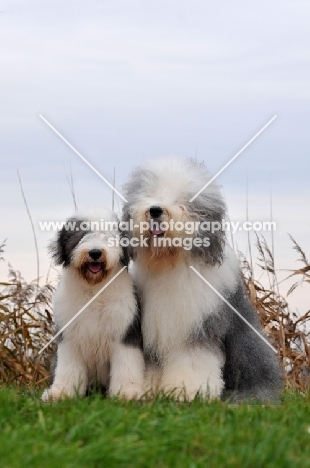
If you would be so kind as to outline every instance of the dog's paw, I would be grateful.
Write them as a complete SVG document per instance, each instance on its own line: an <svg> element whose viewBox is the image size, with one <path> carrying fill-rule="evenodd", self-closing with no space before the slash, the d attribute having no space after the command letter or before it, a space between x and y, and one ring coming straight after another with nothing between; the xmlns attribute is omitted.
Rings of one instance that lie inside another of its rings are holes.
<svg viewBox="0 0 310 468"><path fill-rule="evenodd" d="M142 385L133 383L131 383L117 391L110 391L109 394L111 396L116 396L122 399L131 400L139 399L144 395L144 391Z"/></svg>
<svg viewBox="0 0 310 468"><path fill-rule="evenodd" d="M63 389L59 387L55 387L53 386L44 391L41 398L43 402L56 401L64 398L72 396L70 395Z"/></svg>
<svg viewBox="0 0 310 468"><path fill-rule="evenodd" d="M221 391L220 390L216 388L212 388L208 387L209 388L202 388L196 389L198 388L192 389L193 388L182 389L182 391L179 391L177 397L176 397L178 401L183 401L183 402L187 401L190 402L197 398L201 400L219 400L221 395Z"/></svg>
<svg viewBox="0 0 310 468"><path fill-rule="evenodd" d="M201 398L201 392L198 391L200 390L195 388L195 389L183 386L179 386L167 385L166 386L162 386L160 390L160 394L165 397L173 398L175 400L179 402L189 402L194 400L199 394Z"/></svg>
<svg viewBox="0 0 310 468"><path fill-rule="evenodd" d="M209 400L220 399L223 387L223 381L220 379L215 379L215 381L210 381L207 383L192 384L188 383L182 383L182 385L175 383L176 384L171 383L167 385L162 386L161 390L163 391L166 396L171 396L178 401L183 402L188 401L188 402L192 401L196 398L205 400Z"/></svg>

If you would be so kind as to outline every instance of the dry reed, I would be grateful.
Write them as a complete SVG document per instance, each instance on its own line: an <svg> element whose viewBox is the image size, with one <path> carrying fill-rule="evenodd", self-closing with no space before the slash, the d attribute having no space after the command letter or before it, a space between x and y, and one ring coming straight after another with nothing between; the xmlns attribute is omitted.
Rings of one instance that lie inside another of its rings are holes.
<svg viewBox="0 0 310 468"><path fill-rule="evenodd" d="M269 280L269 287L263 286L261 282L253 278L253 271L245 257L239 252L241 260L242 269L245 283L249 292L251 300L258 313L262 325L266 333L274 346L278 351L280 360L283 366L287 386L302 390L308 388L310 384L310 309L302 317L290 310L288 303L284 296L280 294L276 271L274 265L274 260L273 255L267 244L265 239L262 235L260 239L258 236L256 244L258 252L258 259L260 267L265 271ZM305 254L295 240L291 237L294 244L294 248L300 255L300 259L304 265L302 269L292 270L287 279L293 276L299 276L298 281L291 286L287 294L288 297L298 286L304 282L310 282L310 266Z"/></svg>
<svg viewBox="0 0 310 468"><path fill-rule="evenodd" d="M22 385L43 383L49 378L50 356L55 350L55 346L51 345L46 353L38 354L43 345L53 336L53 324L51 300L54 287L50 284L39 287L37 281L28 283L22 278L21 274L8 265L9 269L7 282L0 282L0 384L11 384ZM4 242L0 247L0 257L4 250Z"/></svg>

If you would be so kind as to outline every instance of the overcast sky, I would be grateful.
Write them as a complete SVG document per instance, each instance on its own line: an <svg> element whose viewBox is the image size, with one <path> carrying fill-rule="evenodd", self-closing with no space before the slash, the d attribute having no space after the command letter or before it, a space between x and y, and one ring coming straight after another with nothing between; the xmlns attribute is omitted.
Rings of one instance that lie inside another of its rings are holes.
<svg viewBox="0 0 310 468"><path fill-rule="evenodd" d="M1 159L0 182L0 240L7 238L6 259L28 279L35 278L36 260L31 229L20 191L15 170L19 169L30 210L37 230L42 274L46 274L49 263L45 246L51 235L39 231L38 221L68 218L74 209L66 176L71 165L79 207L111 205L111 191L38 116L43 115L111 182L115 166L117 188L121 189L129 171L142 160L170 154L193 156L205 161L211 172L215 173L268 121L277 113L277 119L219 178L233 220L245 219L246 180L248 176L250 220L270 219L269 194L271 185L274 218L277 222L275 245L277 265L282 269L297 266L288 233L292 234L310 256L309 238L310 76L310 1L263 0L259 1L160 0L60 1L11 1L0 1L0 51L1 68L0 79ZM309 291L304 287L292 304L302 310ZM245 236L241 234L234 239L246 251ZM0 265L2 278L7 266Z"/></svg>

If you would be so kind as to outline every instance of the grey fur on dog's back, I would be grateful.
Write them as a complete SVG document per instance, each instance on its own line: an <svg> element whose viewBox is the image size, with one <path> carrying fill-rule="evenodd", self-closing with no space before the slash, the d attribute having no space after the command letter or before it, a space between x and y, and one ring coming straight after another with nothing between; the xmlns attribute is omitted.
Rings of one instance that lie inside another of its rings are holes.
<svg viewBox="0 0 310 468"><path fill-rule="evenodd" d="M228 294L225 298L249 323L257 329L264 339L261 338L223 301L218 314L207 318L203 324L204 336L200 337L200 341L206 344L212 342L222 350L225 356L225 361L223 372L225 386L222 398L229 398L235 401L255 399L262 401L271 401L278 398L283 384L283 377L277 355L267 344L268 338L263 332L258 319L258 315L251 303L241 277L233 294Z"/></svg>
<svg viewBox="0 0 310 468"><path fill-rule="evenodd" d="M261 401L269 401L279 397L283 382L283 378L277 354L268 346L266 342L259 338L249 326L245 323L232 311L232 320L224 340L225 353L226 357L224 369L224 373L225 389L224 396L231 396L234 400L250 399L255 398ZM242 316L258 330L267 341L268 339L263 333L259 323L257 314L253 307L242 283L241 280L233 297L229 298L231 305L235 307Z"/></svg>

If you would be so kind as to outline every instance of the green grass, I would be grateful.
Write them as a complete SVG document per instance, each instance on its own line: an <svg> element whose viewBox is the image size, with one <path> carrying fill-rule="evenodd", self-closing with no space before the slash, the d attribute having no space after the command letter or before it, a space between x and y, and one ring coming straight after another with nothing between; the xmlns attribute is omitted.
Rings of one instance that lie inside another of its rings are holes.
<svg viewBox="0 0 310 468"><path fill-rule="evenodd" d="M282 405L277 406L245 405L234 407L220 402L204 403L197 400L190 404L180 404L168 399L161 399L151 402L125 402L103 398L97 395L77 400L66 400L51 404L42 404L38 394L3 388L0 392L0 468L15 467L63 468L94 467L189 467L209 467L266 468L270 467L289 468L296 467L305 468L310 467L310 395L285 394Z"/></svg>

